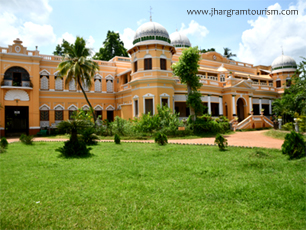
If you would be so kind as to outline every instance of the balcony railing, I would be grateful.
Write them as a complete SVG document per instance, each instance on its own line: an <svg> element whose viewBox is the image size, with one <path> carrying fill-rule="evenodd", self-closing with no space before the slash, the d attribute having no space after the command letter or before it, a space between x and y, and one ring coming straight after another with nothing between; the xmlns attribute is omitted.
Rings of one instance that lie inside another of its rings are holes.
<svg viewBox="0 0 306 230"><path fill-rule="evenodd" d="M26 87L33 88L33 86L31 82L32 81L24 81L18 82L11 80L4 80L1 82L1 86L4 87Z"/></svg>

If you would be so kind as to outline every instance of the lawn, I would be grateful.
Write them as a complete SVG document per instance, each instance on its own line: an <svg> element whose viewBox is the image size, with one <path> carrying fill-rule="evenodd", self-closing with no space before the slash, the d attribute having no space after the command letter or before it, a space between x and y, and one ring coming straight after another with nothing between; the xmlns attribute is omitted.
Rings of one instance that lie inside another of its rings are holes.
<svg viewBox="0 0 306 230"><path fill-rule="evenodd" d="M277 130L271 129L270 130L264 133L264 135L278 139L283 140L285 140L285 136L291 132L289 131ZM303 135L305 142L306 140L306 133L304 133Z"/></svg>
<svg viewBox="0 0 306 230"><path fill-rule="evenodd" d="M304 229L306 224L305 217L305 186L306 180L305 159L290 161L278 150L237 148L231 147L228 151L220 152L216 146L201 146L175 145L159 146L155 144L125 143L118 145L111 143L100 143L92 148L93 157L78 159L67 159L59 157L55 149L63 145L62 142L38 142L31 146L26 146L19 143L10 144L7 152L0 155L0 193L1 229L220 229L224 228L239 229Z"/></svg>

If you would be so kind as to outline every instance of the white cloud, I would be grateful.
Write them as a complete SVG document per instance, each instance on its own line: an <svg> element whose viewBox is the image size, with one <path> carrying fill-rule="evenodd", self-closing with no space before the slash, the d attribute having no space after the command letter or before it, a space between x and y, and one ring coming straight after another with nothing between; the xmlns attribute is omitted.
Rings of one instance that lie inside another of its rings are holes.
<svg viewBox="0 0 306 230"><path fill-rule="evenodd" d="M139 26L143 24L146 20L144 17L142 20L141 18L138 22L137 20L137 25Z"/></svg>
<svg viewBox="0 0 306 230"><path fill-rule="evenodd" d="M75 36L67 32L63 33L65 34L61 34L63 35L57 39L57 44L62 44L63 39L69 42L70 43L74 43L76 38Z"/></svg>
<svg viewBox="0 0 306 230"><path fill-rule="evenodd" d="M196 36L197 38L202 39L209 33L208 29L204 26L202 26L198 23L196 21L192 20L189 24L187 28L183 22L180 31L181 32L187 36L190 35Z"/></svg>
<svg viewBox="0 0 306 230"><path fill-rule="evenodd" d="M29 21L25 22L19 19L12 13L5 12L0 15L0 45L5 47L13 42L16 38L20 38L24 43L24 45L29 47L30 49L37 45L41 45L41 46L50 44L55 42L56 38L55 34L54 34L52 26L48 25L39 25Z"/></svg>
<svg viewBox="0 0 306 230"><path fill-rule="evenodd" d="M242 41L239 45L239 49L238 56L241 61L256 64L271 65L274 59L281 55L281 46L283 46L284 54L293 57L298 63L300 60L299 56L305 56L306 52L306 17L305 13L306 5L306 1L302 0L299 0L296 5L292 5L288 8L292 10L298 9L298 15L287 15L281 16L277 15L259 16L256 21L252 20L248 21L248 22L252 28L243 32L242 37ZM282 10L280 5L277 3L267 8L270 10Z"/></svg>
<svg viewBox="0 0 306 230"><path fill-rule="evenodd" d="M1 0L0 3L0 8L2 12L9 12L14 14L17 15L17 14L29 20L36 22L45 22L48 18L51 12L52 12L52 8L49 4L49 0Z"/></svg>
<svg viewBox="0 0 306 230"><path fill-rule="evenodd" d="M127 49L132 48L133 44L133 40L136 32L130 28L125 28L123 32L123 34L120 34L120 38L123 42L124 43L124 47Z"/></svg>

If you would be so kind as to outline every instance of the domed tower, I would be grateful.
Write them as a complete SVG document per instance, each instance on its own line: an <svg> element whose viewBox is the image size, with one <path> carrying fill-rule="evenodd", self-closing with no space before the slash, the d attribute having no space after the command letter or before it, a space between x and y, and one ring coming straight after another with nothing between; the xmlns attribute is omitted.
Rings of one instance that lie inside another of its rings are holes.
<svg viewBox="0 0 306 230"><path fill-rule="evenodd" d="M132 75L131 73L132 80L130 83L132 90L133 104L132 102L133 117L138 117L143 113L150 113L152 115L157 113L157 104L167 105L173 110L174 87L175 81L172 77L171 63L173 54L175 54L175 49L171 43L169 35L166 29L158 23L150 21L140 26L136 31L133 42L133 47L127 51L131 56Z"/></svg>
<svg viewBox="0 0 306 230"><path fill-rule="evenodd" d="M170 36L171 43L176 49L187 48L191 47L191 44L187 36L180 32L176 31L177 32L172 33Z"/></svg>
<svg viewBox="0 0 306 230"><path fill-rule="evenodd" d="M288 87L291 85L291 78L292 76L295 72L297 68L297 65L294 59L288 56L282 54L282 55L278 57L272 62L271 69L271 75L273 79L274 85L279 90L283 88Z"/></svg>

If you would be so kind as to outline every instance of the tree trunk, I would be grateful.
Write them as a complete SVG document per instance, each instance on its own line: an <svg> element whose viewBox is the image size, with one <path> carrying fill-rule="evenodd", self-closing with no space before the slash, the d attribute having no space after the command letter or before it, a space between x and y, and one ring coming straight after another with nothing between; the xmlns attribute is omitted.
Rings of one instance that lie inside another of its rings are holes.
<svg viewBox="0 0 306 230"><path fill-rule="evenodd" d="M75 142L77 142L78 141L77 136L77 129L72 128L74 129L71 130L71 134L70 141Z"/></svg>
<svg viewBox="0 0 306 230"><path fill-rule="evenodd" d="M193 109L190 105L189 107L190 111L190 115L191 115L193 120L195 121L196 118L195 115L194 107ZM191 88L187 83L187 86L188 96L191 92Z"/></svg>
<svg viewBox="0 0 306 230"><path fill-rule="evenodd" d="M92 114L94 119L94 125L96 128L96 118L95 113L91 104L88 99L86 94L80 82L80 80L78 77L78 83L86 100L91 109Z"/></svg>

